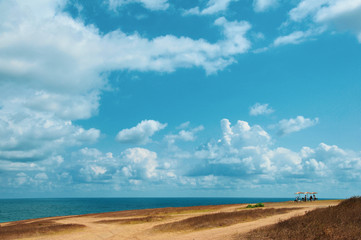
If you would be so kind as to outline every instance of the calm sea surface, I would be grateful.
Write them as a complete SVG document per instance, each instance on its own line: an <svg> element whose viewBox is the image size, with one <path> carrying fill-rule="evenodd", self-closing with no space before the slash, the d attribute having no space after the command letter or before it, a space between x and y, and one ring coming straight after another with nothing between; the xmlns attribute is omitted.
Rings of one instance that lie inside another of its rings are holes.
<svg viewBox="0 0 361 240"><path fill-rule="evenodd" d="M0 199L0 222L5 222L37 218L56 216L75 215L82 214L108 212L126 210L172 207L181 207L207 205L233 204L242 203L275 202L294 200L290 198L60 198L58 199Z"/></svg>

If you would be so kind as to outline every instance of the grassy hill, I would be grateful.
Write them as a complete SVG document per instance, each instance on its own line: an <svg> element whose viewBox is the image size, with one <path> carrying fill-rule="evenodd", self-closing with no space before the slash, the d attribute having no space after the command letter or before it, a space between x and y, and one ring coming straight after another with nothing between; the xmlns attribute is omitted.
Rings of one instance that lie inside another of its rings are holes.
<svg viewBox="0 0 361 240"><path fill-rule="evenodd" d="M292 218L271 226L258 229L251 232L245 235L236 236L235 239L241 240L246 239L254 239L265 240L278 239L306 240L317 239L321 240L338 239L345 239L350 240L357 239L361 239L361 197L352 197L352 198L342 201L339 205L331 207L311 211L302 216Z"/></svg>

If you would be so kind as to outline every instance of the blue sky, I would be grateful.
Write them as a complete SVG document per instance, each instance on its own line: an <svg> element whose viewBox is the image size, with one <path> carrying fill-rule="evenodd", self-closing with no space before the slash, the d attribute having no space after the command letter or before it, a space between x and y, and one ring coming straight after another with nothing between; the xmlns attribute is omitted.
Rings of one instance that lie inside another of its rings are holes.
<svg viewBox="0 0 361 240"><path fill-rule="evenodd" d="M0 0L0 197L187 197L191 196L228 197L291 197L295 191L318 191L321 197L348 197L361 194L359 187L361 180L361 18L361 0L248 0L244 1L230 0L105 0L99 1L63 0L8 1Z"/></svg>

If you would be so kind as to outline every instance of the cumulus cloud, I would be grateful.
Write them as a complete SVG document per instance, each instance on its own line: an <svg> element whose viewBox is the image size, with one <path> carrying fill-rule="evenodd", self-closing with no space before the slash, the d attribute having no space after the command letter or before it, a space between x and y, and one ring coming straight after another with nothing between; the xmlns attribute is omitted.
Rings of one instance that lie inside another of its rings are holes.
<svg viewBox="0 0 361 240"><path fill-rule="evenodd" d="M297 132L303 129L311 127L317 124L318 122L318 118L313 119L307 118L302 117L304 116L297 116L296 118L286 119L281 120L277 125L278 131L278 132L280 135L284 135L289 134L293 132Z"/></svg>
<svg viewBox="0 0 361 240"><path fill-rule="evenodd" d="M151 141L150 137L154 135L157 131L159 131L163 129L167 126L167 124L163 124L157 121L151 120L143 120L136 126L129 129L124 129L119 132L116 137L116 140L122 143L143 144L145 144Z"/></svg>
<svg viewBox="0 0 361 240"><path fill-rule="evenodd" d="M165 140L170 144L176 143L175 142L176 140L187 141L195 141L196 137L196 133L200 131L204 130L204 127L201 125L197 127L192 129L187 130L185 129L180 130L177 134L170 134L165 136ZM188 127L189 123L188 121L187 124L183 124L179 127L184 128Z"/></svg>
<svg viewBox="0 0 361 240"><path fill-rule="evenodd" d="M251 127L247 122L239 120L237 122L233 127L228 119L222 119L221 122L222 135L222 140L225 144L235 146L239 145L244 146L261 146L266 145L270 143L271 138L267 132L262 129L259 125L255 125Z"/></svg>
<svg viewBox="0 0 361 240"><path fill-rule="evenodd" d="M104 153L95 148L91 148L85 147L76 152L72 153L71 160L67 162L66 167L58 170L59 172L63 174L68 178L70 177L69 181L75 184L88 183L108 183L113 184L113 177L116 173L116 170L120 168L121 162L118 158L114 157L111 152Z"/></svg>
<svg viewBox="0 0 361 240"><path fill-rule="evenodd" d="M257 188L270 184L286 184L294 187L304 185L311 181L316 181L321 186L327 185L331 180L335 183L343 183L361 181L361 153L322 143L313 148L306 146L297 151L275 145L270 135L258 125L253 125L241 120L232 125L228 119L222 119L221 124L221 134L208 142L190 150L184 149L179 144L176 148L163 149L159 151L150 150L145 148L129 148L116 155L110 152L104 153L94 148L84 148L72 154L69 160L57 155L49 159L47 163L12 162L5 160L0 160L0 171L6 172L0 176L3 187L18 188L32 186L40 188L45 188L58 185L60 180L62 185L67 184L75 188L82 184L87 184L88 188L95 184L103 184L112 191L151 188L155 185L160 186L185 189L238 189L240 185ZM187 127L181 130L191 131L195 129ZM63 161L67 161L67 165L62 165ZM187 136L184 140L191 140ZM56 168L56 175L52 172ZM179 133L173 136L181 136ZM10 171L15 174L9 175ZM172 144L176 145L177 141Z"/></svg>
<svg viewBox="0 0 361 240"><path fill-rule="evenodd" d="M115 10L118 8L127 4L135 3L139 3L143 5L146 8L150 10L166 10L169 6L168 0L107 0L109 5L109 8L113 10Z"/></svg>
<svg viewBox="0 0 361 240"><path fill-rule="evenodd" d="M73 125L71 121L65 121L52 116L48 114L36 113L35 112L23 109L23 112L16 112L12 109L8 110L7 106L0 110L0 132L1 136L0 143L0 159L18 161L38 161L46 158L58 150L68 146L76 146L88 143L93 143L100 137L100 131L92 128L87 130L75 125ZM22 108L16 108L17 110Z"/></svg>
<svg viewBox="0 0 361 240"><path fill-rule="evenodd" d="M361 43L360 35L361 33L361 0L316 0L318 1L310 0L302 0L298 5L289 12L290 18L293 21L300 22L309 19L317 24L324 24L328 26L334 26L339 29L344 30L348 30L354 32L358 38L359 42Z"/></svg>
<svg viewBox="0 0 361 240"><path fill-rule="evenodd" d="M223 29L223 33L227 40L226 41L218 42L221 47L224 54L229 55L233 55L243 53L247 51L250 47L250 43L249 40L244 37L247 32L251 27L251 26L248 22L242 21L234 21L230 22L225 19L227 18L221 17L217 19L216 18L215 24L222 27Z"/></svg>
<svg viewBox="0 0 361 240"><path fill-rule="evenodd" d="M132 179L139 179L148 178L148 179L152 178L157 177L157 170L158 164L156 160L158 155L156 153L143 148L129 148L123 152L123 158L128 164L122 168L123 173L128 177Z"/></svg>
<svg viewBox="0 0 361 240"><path fill-rule="evenodd" d="M254 11L257 12L262 12L266 11L271 8L277 6L278 2L278 0L254 0L253 3Z"/></svg>
<svg viewBox="0 0 361 240"><path fill-rule="evenodd" d="M74 159L72 163L69 163L68 168L71 174L73 183L77 184L88 183L107 183L117 189L121 187L129 187L129 184L136 185L142 183L146 186L150 182L170 179L174 179L175 175L171 165L164 166L161 162L160 164L157 153L144 148L130 148L126 149L119 154L114 156L112 152L104 153L94 148L84 148L73 154L72 158Z"/></svg>
<svg viewBox="0 0 361 240"><path fill-rule="evenodd" d="M330 180L337 182L359 181L361 177L360 171L361 167L361 153L342 149L337 146L323 143L314 148L304 147L297 151L282 147L274 147L270 142L271 138L262 138L255 141L249 141L249 138L243 134L235 135L227 120L221 122L223 139L220 141L208 143L194 153L194 156L199 160L194 162L195 166L186 173L187 179L189 185L190 178L194 180L193 185L202 184L199 179L206 176L212 176L216 178L218 183L215 183L211 186L216 187L220 182L222 186L222 179L229 184L229 178L232 178L232 182L243 181L256 187L265 184L296 184L305 183L315 180L320 183L328 184ZM239 121L238 125L242 125L244 130L252 131L255 126L250 126L247 122ZM233 141L235 137L239 141Z"/></svg>
<svg viewBox="0 0 361 240"><path fill-rule="evenodd" d="M274 110L272 108L268 107L268 104L263 104L257 103L250 107L250 113L249 113L251 116L264 115L270 114L274 112Z"/></svg>
<svg viewBox="0 0 361 240"><path fill-rule="evenodd" d="M209 15L214 14L227 10L227 9L231 2L236 1L238 0L209 0L207 3L206 7L204 9L200 10L199 7L195 7L191 9L185 11L185 14L188 15Z"/></svg>

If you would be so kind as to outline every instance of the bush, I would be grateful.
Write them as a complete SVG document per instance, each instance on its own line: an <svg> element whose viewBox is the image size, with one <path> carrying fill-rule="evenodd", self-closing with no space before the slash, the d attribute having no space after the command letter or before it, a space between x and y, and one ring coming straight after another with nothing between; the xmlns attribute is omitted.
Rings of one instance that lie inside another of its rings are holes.
<svg viewBox="0 0 361 240"><path fill-rule="evenodd" d="M249 204L249 206L248 204L246 208L251 208L264 207L264 204L262 203L258 203L254 205Z"/></svg>

